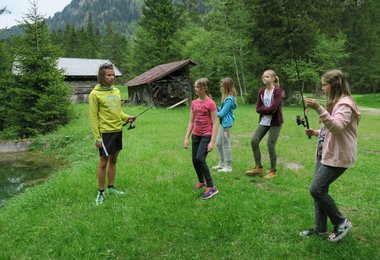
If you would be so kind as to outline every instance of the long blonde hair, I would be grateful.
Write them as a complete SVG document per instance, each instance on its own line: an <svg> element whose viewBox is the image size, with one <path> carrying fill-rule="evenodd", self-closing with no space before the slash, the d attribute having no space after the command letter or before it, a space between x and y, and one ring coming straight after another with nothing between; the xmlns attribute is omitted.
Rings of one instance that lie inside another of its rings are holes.
<svg viewBox="0 0 380 260"><path fill-rule="evenodd" d="M201 78L197 80L196 80L194 85L205 92L208 97L212 97L211 96L209 92L209 80L206 78Z"/></svg>
<svg viewBox="0 0 380 260"><path fill-rule="evenodd" d="M222 102L224 102L226 98L230 95L234 97L236 103L236 96L237 94L236 89L235 89L233 80L231 78L225 77L227 78L223 78L220 83L223 88L222 89Z"/></svg>

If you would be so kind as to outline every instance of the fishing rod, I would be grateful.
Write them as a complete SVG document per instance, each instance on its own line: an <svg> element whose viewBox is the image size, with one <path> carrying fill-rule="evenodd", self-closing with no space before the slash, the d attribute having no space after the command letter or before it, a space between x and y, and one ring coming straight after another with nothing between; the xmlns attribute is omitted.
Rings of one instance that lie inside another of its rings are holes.
<svg viewBox="0 0 380 260"><path fill-rule="evenodd" d="M154 107L153 105L149 107L140 113L136 116L135 115L135 119L143 114ZM135 128L136 127L134 123L134 121L132 122L130 122L128 127L127 130L130 130ZM128 124L129 123L127 122L122 125L124 126Z"/></svg>
<svg viewBox="0 0 380 260"><path fill-rule="evenodd" d="M303 118L299 115L296 116L296 121L297 125L301 125L301 124L308 129L309 129L308 112L305 105L303 89L303 84L301 84L299 69L297 60L295 56L295 50L293 40L293 33L291 29L290 24L288 12L288 9L287 0L283 0L285 10L287 25L289 34L290 32L290 41L292 53L292 58L295 63L297 79L299 87L300 87L301 101L302 99L303 112L304 118ZM312 136L308 136L309 140Z"/></svg>

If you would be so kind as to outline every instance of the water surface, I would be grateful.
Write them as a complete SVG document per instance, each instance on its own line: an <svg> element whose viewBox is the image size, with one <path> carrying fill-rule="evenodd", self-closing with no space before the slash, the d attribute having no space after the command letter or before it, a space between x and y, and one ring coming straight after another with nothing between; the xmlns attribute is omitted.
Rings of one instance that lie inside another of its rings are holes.
<svg viewBox="0 0 380 260"><path fill-rule="evenodd" d="M0 153L0 208L4 205L8 199L25 190L25 188L38 184L44 181L56 170L59 165L58 160L50 157L44 157L35 152L12 152L10 153Z"/></svg>

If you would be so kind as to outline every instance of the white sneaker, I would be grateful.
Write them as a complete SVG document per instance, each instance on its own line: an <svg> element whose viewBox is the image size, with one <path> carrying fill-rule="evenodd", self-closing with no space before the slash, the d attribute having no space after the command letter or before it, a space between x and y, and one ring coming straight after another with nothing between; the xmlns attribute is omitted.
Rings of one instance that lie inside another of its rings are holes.
<svg viewBox="0 0 380 260"><path fill-rule="evenodd" d="M123 195L126 193L123 191L119 190L114 187L109 188L107 189L108 193L113 194L119 195Z"/></svg>
<svg viewBox="0 0 380 260"><path fill-rule="evenodd" d="M220 162L219 163L219 164L215 166L212 167L212 169L218 170L223 168L224 166L224 164Z"/></svg>
<svg viewBox="0 0 380 260"><path fill-rule="evenodd" d="M222 168L223 169L218 170L218 172L232 172L232 167L231 166L227 166L227 165Z"/></svg>
<svg viewBox="0 0 380 260"><path fill-rule="evenodd" d="M341 240L348 232L352 227L352 223L346 219L345 220L342 225L336 226L335 225L334 230L330 235L328 239L331 242L337 242Z"/></svg>
<svg viewBox="0 0 380 260"><path fill-rule="evenodd" d="M105 196L104 192L101 192L99 190L95 201L96 205L98 205L102 204L105 198Z"/></svg>

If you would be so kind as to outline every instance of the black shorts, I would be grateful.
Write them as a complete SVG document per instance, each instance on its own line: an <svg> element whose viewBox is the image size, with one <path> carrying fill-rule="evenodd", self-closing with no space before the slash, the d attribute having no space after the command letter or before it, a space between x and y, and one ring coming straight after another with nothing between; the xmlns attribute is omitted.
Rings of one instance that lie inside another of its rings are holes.
<svg viewBox="0 0 380 260"><path fill-rule="evenodd" d="M114 154L118 151L122 150L122 131L118 132L112 133L103 133L101 134L102 140L102 146L99 150L99 155L102 156L109 156Z"/></svg>

